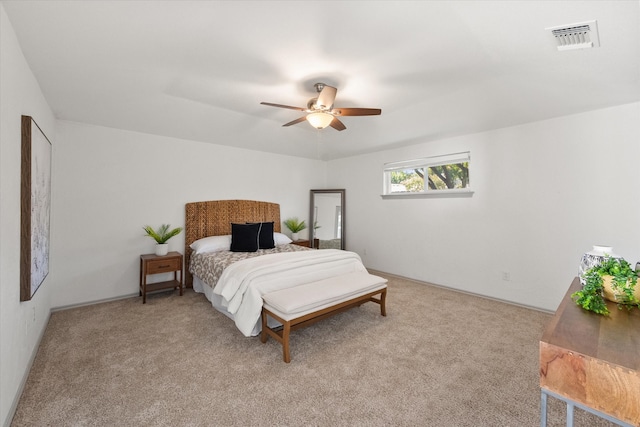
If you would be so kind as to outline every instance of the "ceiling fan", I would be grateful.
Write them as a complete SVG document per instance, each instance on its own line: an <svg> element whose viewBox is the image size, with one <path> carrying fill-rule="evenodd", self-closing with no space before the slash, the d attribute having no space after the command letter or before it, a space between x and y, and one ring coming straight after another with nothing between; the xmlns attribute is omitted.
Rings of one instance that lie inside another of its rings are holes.
<svg viewBox="0 0 640 427"><path fill-rule="evenodd" d="M306 112L306 115L283 125L284 126L290 126L307 120L312 126L318 129L322 129L330 126L339 131L346 129L346 126L336 117L341 116L357 116L380 115L382 109L364 108L333 108L333 104L338 90L334 87L321 83L313 84L319 95L315 98L309 100L306 108L265 102L261 102L262 105L291 109Z"/></svg>

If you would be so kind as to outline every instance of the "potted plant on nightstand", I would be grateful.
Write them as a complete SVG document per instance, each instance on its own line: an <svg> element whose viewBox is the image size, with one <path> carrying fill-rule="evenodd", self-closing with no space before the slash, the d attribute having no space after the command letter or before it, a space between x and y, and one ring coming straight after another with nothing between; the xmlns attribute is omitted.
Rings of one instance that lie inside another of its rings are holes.
<svg viewBox="0 0 640 427"><path fill-rule="evenodd" d="M306 228L305 220L301 221L296 217L286 219L283 223L292 233L292 240L297 242L299 235L298 237L298 233Z"/></svg>
<svg viewBox="0 0 640 427"><path fill-rule="evenodd" d="M168 251L168 245L167 241L172 237L180 233L183 229L182 227L178 227L170 230L170 224L164 224L159 227L157 231L148 225L143 227L146 233L146 235L152 238L157 242L155 254L159 256L167 255Z"/></svg>
<svg viewBox="0 0 640 427"><path fill-rule="evenodd" d="M610 301L617 302L620 309L624 306L630 309L634 307L640 308L640 286L638 286L638 272L634 270L628 262L622 258L606 257L602 263L593 267L585 272L584 277L585 283L582 289L572 294L574 301L584 309L605 315L609 314L605 299Z"/></svg>

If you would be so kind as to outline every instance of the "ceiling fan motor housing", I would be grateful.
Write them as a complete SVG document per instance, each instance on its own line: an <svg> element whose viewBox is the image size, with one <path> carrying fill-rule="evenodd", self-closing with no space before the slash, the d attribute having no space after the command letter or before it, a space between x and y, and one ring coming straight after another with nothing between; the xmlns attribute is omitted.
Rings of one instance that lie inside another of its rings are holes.
<svg viewBox="0 0 640 427"><path fill-rule="evenodd" d="M319 110L323 110L320 108L318 108L317 103L318 98L312 98L308 101L307 105L307 109L311 111Z"/></svg>

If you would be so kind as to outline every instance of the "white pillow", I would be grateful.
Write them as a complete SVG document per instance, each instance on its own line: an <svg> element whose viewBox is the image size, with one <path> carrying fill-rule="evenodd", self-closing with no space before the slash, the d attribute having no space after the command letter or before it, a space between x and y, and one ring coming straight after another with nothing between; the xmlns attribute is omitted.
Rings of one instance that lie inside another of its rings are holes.
<svg viewBox="0 0 640 427"><path fill-rule="evenodd" d="M275 232L274 233L274 241L275 245L279 245L288 244L292 242L292 240L287 236L281 233Z"/></svg>
<svg viewBox="0 0 640 427"><path fill-rule="evenodd" d="M220 236L212 236L200 239L193 242L190 246L191 249L195 251L196 254L201 253L207 252L226 251L230 250L231 242L231 235L224 235Z"/></svg>

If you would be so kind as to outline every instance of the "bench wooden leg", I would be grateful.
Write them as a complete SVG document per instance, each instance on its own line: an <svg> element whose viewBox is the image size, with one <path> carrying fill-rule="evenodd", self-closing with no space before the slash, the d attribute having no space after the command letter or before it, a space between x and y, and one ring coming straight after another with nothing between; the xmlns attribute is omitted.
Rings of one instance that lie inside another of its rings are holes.
<svg viewBox="0 0 640 427"><path fill-rule="evenodd" d="M278 332L270 329L267 325L268 321L267 312L264 308L261 313L262 325L262 329L260 335L260 339L262 343L266 343L269 335L281 343L283 348L283 359L285 363L290 363L291 358L290 355L290 350L289 341L291 330L291 322L276 317L283 325L282 329Z"/></svg>
<svg viewBox="0 0 640 427"><path fill-rule="evenodd" d="M382 316L386 316L386 299L387 289L385 288L381 293L380 300L381 314Z"/></svg>
<svg viewBox="0 0 640 427"><path fill-rule="evenodd" d="M283 359L285 363L290 363L291 358L290 355L289 341L291 329L291 325L289 321L284 322L282 333Z"/></svg>
<svg viewBox="0 0 640 427"><path fill-rule="evenodd" d="M266 343L268 338L267 329L267 316L265 310L262 310L261 315L262 323L262 327L260 337L260 339L262 343Z"/></svg>

